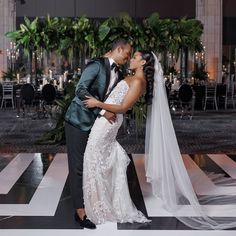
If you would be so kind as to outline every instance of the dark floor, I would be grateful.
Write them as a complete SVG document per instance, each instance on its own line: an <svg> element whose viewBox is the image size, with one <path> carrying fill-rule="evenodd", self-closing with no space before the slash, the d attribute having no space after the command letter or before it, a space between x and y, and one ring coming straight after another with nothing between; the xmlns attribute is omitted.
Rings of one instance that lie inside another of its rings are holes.
<svg viewBox="0 0 236 236"><path fill-rule="evenodd" d="M178 116L172 116L175 129L180 148L182 153L236 153L236 110L222 110L218 111L196 111L192 120L187 118L182 119ZM35 119L32 113L23 118L21 114L19 118L17 115L16 110L8 109L0 109L0 152L30 152L53 153L62 153L67 151L65 145L35 145L35 141L39 139L45 132L53 127L55 122L53 119ZM144 153L144 130L137 135L133 124L130 129L130 134L127 133L123 126L121 129L118 136L118 140L128 153Z"/></svg>

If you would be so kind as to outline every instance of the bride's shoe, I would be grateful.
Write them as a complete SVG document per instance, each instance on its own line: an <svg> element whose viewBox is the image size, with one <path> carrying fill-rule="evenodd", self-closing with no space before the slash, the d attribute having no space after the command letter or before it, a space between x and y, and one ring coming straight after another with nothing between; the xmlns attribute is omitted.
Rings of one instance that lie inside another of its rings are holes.
<svg viewBox="0 0 236 236"><path fill-rule="evenodd" d="M82 221L76 212L75 211L74 218L76 222L78 222L81 227L91 229L96 229L96 225L88 219L87 218L86 214L83 219Z"/></svg>

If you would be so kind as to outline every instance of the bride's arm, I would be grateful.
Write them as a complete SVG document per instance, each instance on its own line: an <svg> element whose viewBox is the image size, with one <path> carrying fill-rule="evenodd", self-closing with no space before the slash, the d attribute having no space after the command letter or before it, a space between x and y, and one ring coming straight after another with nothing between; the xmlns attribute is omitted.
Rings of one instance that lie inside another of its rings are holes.
<svg viewBox="0 0 236 236"><path fill-rule="evenodd" d="M128 109L132 108L135 103L142 94L143 92L143 84L142 82L138 80L134 80L131 84L127 94L124 99L122 103L119 105L111 104L107 104L100 101L96 99L91 97L87 97L88 99L83 101L86 107L91 108L96 107L115 113L125 113Z"/></svg>

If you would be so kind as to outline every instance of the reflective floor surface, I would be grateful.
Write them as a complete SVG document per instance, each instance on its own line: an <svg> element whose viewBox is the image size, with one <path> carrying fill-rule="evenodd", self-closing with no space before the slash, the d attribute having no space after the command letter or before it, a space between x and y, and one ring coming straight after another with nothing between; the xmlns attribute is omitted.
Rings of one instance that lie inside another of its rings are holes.
<svg viewBox="0 0 236 236"><path fill-rule="evenodd" d="M18 235L16 236L41 235L83 235L143 235L181 235L219 235L235 235L235 229L218 231L209 230L205 231L192 230L181 223L162 207L162 203L152 196L150 186L145 182L144 167L144 156L141 154L134 154L130 155L131 161L127 173L131 197L136 206L140 210L150 218L153 222L146 224L123 224L107 223L103 225L99 225L96 230L81 229L73 219L73 208L68 183L68 176L67 155L63 153L50 154L44 153L0 153L0 235L5 236ZM224 190L224 194L236 195L236 184L229 187L225 187L214 183L205 172L212 172L236 179L236 155L224 154L198 154L193 155L183 154L182 156L190 176L194 173L198 175L201 180L201 185L194 184L194 187L197 194L209 194L210 191L220 195ZM221 205L206 205L209 215L215 217L226 217ZM181 216L188 216L189 211L183 211ZM236 217L236 212L232 212L231 217Z"/></svg>

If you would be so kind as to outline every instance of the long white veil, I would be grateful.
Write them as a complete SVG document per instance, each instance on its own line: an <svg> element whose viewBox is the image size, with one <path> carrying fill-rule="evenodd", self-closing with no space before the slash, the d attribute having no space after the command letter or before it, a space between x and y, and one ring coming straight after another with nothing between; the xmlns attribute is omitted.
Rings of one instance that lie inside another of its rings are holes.
<svg viewBox="0 0 236 236"><path fill-rule="evenodd" d="M147 181L151 183L153 193L156 197L161 199L164 204L165 208L169 211L182 222L191 228L200 229L223 229L236 227L236 218L220 217L215 218L209 217L204 205L200 205L199 200L194 190L185 166L179 149L170 114L162 68L155 54L153 53L155 60L155 65L154 84L152 105L148 107L146 127L145 150L145 165ZM204 196L205 202L204 204L211 201L211 204L221 204L230 201L235 202L236 196ZM193 216L186 217L182 217L180 213L186 206L194 213ZM230 207L226 205L226 210L232 211L234 209L236 213L236 205L230 205Z"/></svg>

